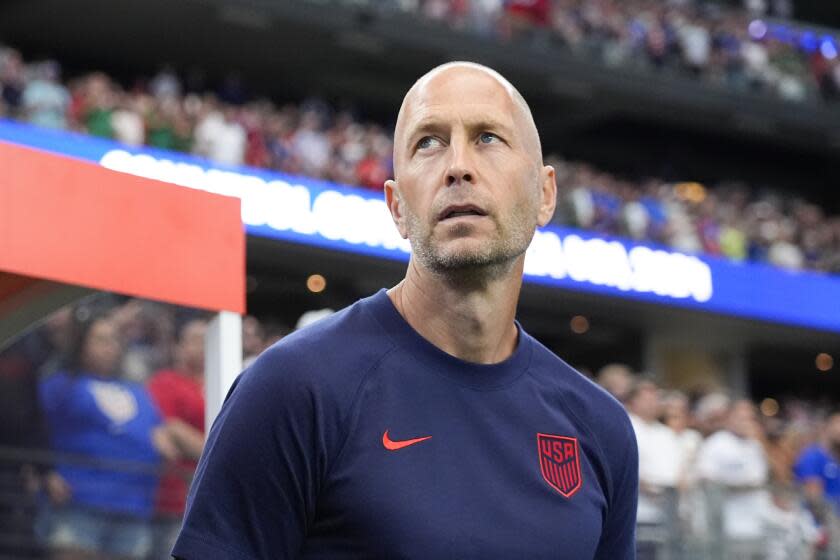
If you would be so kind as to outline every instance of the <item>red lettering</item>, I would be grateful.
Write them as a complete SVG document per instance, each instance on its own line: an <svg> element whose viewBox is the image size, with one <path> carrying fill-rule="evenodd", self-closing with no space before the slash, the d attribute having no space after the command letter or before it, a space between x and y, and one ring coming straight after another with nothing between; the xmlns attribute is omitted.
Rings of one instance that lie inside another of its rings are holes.
<svg viewBox="0 0 840 560"><path fill-rule="evenodd" d="M566 442L565 444L564 442L564 453L566 458L570 458L574 456L575 448L574 444L570 442Z"/></svg>
<svg viewBox="0 0 840 560"><path fill-rule="evenodd" d="M547 440L542 440L541 443L541 450L543 454L549 457L553 456L552 455L551 448L551 443Z"/></svg>
<svg viewBox="0 0 840 560"><path fill-rule="evenodd" d="M562 442L558 441L553 441L554 460L561 464L564 460L563 446Z"/></svg>

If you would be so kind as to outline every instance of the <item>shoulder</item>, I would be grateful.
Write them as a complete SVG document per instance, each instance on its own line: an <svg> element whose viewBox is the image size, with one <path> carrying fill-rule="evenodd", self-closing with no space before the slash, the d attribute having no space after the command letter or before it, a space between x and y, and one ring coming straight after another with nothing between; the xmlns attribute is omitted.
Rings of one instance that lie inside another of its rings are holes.
<svg viewBox="0 0 840 560"><path fill-rule="evenodd" d="M548 387L556 393L579 423L592 433L604 450L627 448L635 452L636 444L635 433L628 414L622 405L604 389L580 373L536 340L532 339L535 346L530 373L539 378L542 386Z"/></svg>
<svg viewBox="0 0 840 560"><path fill-rule="evenodd" d="M818 444L813 444L806 447L800 452L798 459L799 462L818 462L827 459L827 455Z"/></svg>
<svg viewBox="0 0 840 560"><path fill-rule="evenodd" d="M365 300L361 300L341 311L287 336L261 354L240 377L238 386L267 391L274 396L286 392L313 395L331 395L336 398L343 399L352 396L368 374L393 347L393 343L368 311Z"/></svg>
<svg viewBox="0 0 840 560"><path fill-rule="evenodd" d="M168 389L180 382L180 375L173 370L167 369L156 371L147 382L147 386L150 391L154 392L165 387Z"/></svg>
<svg viewBox="0 0 840 560"><path fill-rule="evenodd" d="M74 385L78 383L82 385L86 377L79 375L80 376L73 375L64 370L60 370L45 377L39 381L39 391L42 397L58 396L72 390Z"/></svg>
<svg viewBox="0 0 840 560"><path fill-rule="evenodd" d="M625 409L616 399L600 386L576 370L539 342L532 338L535 347L530 371L547 385L558 390L572 408L574 413L584 420L598 419L598 424L602 423L611 428L618 428L623 431L632 430L630 419Z"/></svg>

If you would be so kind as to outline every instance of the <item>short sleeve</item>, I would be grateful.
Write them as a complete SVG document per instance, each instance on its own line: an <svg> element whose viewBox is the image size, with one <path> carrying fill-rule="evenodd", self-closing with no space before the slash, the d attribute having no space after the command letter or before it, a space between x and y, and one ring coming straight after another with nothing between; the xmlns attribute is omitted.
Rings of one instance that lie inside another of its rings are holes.
<svg viewBox="0 0 840 560"><path fill-rule="evenodd" d="M611 464L613 475L608 509L599 543L594 560L632 560L636 559L635 534L639 484L639 455L634 431L628 420L622 454L615 455Z"/></svg>
<svg viewBox="0 0 840 560"><path fill-rule="evenodd" d="M238 378L213 425L190 490L182 529L173 552L175 556L186 560L243 559L281 559L297 557L304 541L308 520L312 519L319 485L326 469L326 437L323 433L322 405L311 381L293 362L280 357L275 347L264 354Z"/></svg>
<svg viewBox="0 0 840 560"><path fill-rule="evenodd" d="M805 482L809 480L816 479L822 480L824 466L824 462L816 448L809 448L802 453L796 462L793 469L797 479L801 482Z"/></svg>

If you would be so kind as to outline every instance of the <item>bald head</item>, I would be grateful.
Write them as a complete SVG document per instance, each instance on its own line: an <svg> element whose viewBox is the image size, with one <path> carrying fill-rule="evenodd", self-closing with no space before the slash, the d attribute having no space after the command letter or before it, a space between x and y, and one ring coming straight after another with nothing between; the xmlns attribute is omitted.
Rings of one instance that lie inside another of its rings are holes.
<svg viewBox="0 0 840 560"><path fill-rule="evenodd" d="M437 67L418 80L406 94L397 121L394 143L394 179L384 183L386 202L400 234L412 242L412 263L436 274L467 274L472 278L521 273L525 252L538 226L546 225L553 214L556 201L556 182L553 168L543 164L538 134L528 106L513 86L495 71L477 64L458 62Z"/></svg>
<svg viewBox="0 0 840 560"><path fill-rule="evenodd" d="M394 168L397 179L413 127L434 112L436 105L485 105L490 117L510 115L514 133L536 165L542 165L542 154L540 140L530 108L524 98L510 82L495 70L477 63L458 61L447 63L434 68L417 80L404 97L398 116L394 134ZM464 95L477 89L481 91L481 96Z"/></svg>

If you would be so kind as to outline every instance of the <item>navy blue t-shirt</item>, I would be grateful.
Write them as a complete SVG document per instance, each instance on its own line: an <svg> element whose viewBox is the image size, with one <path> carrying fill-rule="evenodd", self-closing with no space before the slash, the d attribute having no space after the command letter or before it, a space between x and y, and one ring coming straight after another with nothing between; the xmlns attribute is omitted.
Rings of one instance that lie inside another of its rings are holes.
<svg viewBox="0 0 840 560"><path fill-rule="evenodd" d="M213 426L190 491L184 525L173 554L184 559L373 558L592 559L635 559L634 535L638 485L638 456L632 424L619 404L519 328L518 347L506 361L488 366L466 362L442 352L410 327L383 291L288 337L269 349L238 379Z"/></svg>

